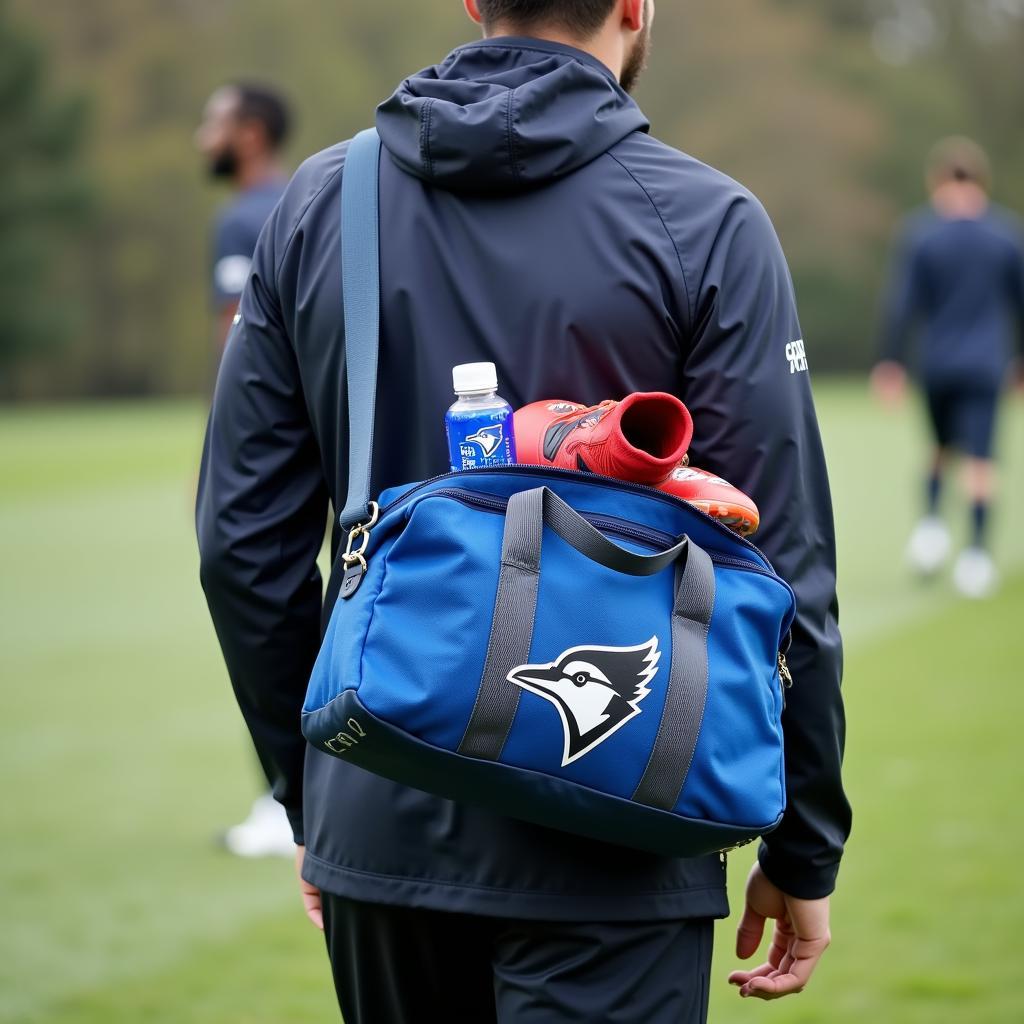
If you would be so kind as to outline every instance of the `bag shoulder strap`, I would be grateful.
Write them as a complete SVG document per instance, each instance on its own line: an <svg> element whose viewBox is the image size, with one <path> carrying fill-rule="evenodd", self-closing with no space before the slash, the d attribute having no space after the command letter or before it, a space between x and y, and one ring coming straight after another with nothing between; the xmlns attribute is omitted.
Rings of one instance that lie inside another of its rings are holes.
<svg viewBox="0 0 1024 1024"><path fill-rule="evenodd" d="M342 293L343 301L349 432L349 468L346 504L339 518L344 530L370 520L370 480L377 381L380 315L379 223L378 219L380 140L376 130L371 128L357 134L349 144L344 165L341 194Z"/></svg>

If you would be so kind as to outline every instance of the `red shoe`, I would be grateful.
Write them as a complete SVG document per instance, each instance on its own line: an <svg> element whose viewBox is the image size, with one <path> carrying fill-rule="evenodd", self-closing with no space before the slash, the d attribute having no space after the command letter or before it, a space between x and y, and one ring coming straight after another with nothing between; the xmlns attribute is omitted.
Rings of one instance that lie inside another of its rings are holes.
<svg viewBox="0 0 1024 1024"><path fill-rule="evenodd" d="M555 400L536 402L515 412L515 433L518 462L586 471L653 486L665 481L682 460L690 444L693 427L690 415L684 404L673 396L662 393L634 393L619 402L607 401L591 407Z"/></svg>
<svg viewBox="0 0 1024 1024"><path fill-rule="evenodd" d="M724 479L703 470L688 466L679 466L667 480L658 485L658 489L679 497L720 521L745 538L751 535L758 529L760 520L758 508L751 498Z"/></svg>

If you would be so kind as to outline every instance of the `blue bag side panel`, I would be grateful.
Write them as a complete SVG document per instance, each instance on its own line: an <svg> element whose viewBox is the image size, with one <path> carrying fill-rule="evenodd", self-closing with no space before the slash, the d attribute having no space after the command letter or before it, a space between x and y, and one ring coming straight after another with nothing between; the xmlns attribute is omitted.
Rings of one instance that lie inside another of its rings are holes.
<svg viewBox="0 0 1024 1024"><path fill-rule="evenodd" d="M338 600L335 605L311 674L302 714L308 714L325 706L344 690L358 686L360 675L360 660L364 638L373 613L374 602L384 580L389 542L375 544L368 562L368 569L360 588L350 600Z"/></svg>
<svg viewBox="0 0 1024 1024"><path fill-rule="evenodd" d="M483 671L499 576L504 516L474 511L451 499L437 498L416 503L405 530L395 541L388 555L388 571L367 631L359 699L371 713L436 746L457 749L470 718Z"/></svg>
<svg viewBox="0 0 1024 1024"><path fill-rule="evenodd" d="M716 568L716 598L709 635L709 673L711 681L701 730L689 773L675 810L682 815L736 824L767 823L775 821L784 809L783 755L781 719L781 693L776 665L779 625L787 620L791 606L789 592L774 582L747 572Z"/></svg>

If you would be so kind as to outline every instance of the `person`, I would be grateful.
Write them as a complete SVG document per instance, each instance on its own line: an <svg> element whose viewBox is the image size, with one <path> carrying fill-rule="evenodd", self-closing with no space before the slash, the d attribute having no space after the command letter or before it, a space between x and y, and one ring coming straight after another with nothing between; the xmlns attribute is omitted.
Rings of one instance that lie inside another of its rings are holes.
<svg viewBox="0 0 1024 1024"><path fill-rule="evenodd" d="M235 195L218 213L213 234L211 269L212 294L216 318L216 356L219 361L248 276L259 233L284 191L287 180L279 155L288 135L290 118L288 106L282 96L271 87L251 82L236 82L223 85L208 98L194 139L212 179L229 183ZM229 851L242 857L293 856L292 830L282 807L267 790L255 800L245 820L225 830L222 842Z"/></svg>
<svg viewBox="0 0 1024 1024"><path fill-rule="evenodd" d="M407 78L376 112L381 140L381 345L372 491L445 471L444 423L455 363L494 361L504 396L515 408L554 394L588 405L635 391L672 391L694 414L694 461L742 486L762 509L761 545L796 590L799 609L789 656L795 680L785 710L788 807L782 824L764 839L750 873L736 947L751 958L770 918L775 934L764 964L731 977L741 996L771 999L802 990L829 942L829 901L851 820L840 771L844 734L831 501L808 375L788 357L801 337L790 276L771 222L754 196L727 177L656 140L630 93L644 65L655 5L646 0L463 0L485 39L459 47L440 64ZM724 856L672 860L535 826L405 788L305 746L298 726L304 690L342 574L333 574L324 603L315 557L325 505L344 506L347 468L345 348L340 281L340 193L347 143L313 156L298 171L263 235L219 378L203 452L197 522L203 585L244 716L277 776L275 791L293 821L306 913L323 930L345 1022L685 1022L706 1020L713 920L727 915Z"/></svg>
<svg viewBox="0 0 1024 1024"><path fill-rule="evenodd" d="M221 353L247 279L259 234L282 194L288 179L280 157L290 129L290 111L285 99L273 88L259 83L242 81L225 84L209 96L194 138L211 178L230 184L235 196L217 213L212 244L212 294L217 316L217 351Z"/></svg>
<svg viewBox="0 0 1024 1024"><path fill-rule="evenodd" d="M984 598L996 588L997 574L989 549L988 534L995 483L993 444L999 402L1011 362L1014 319L1024 342L1024 237L1016 220L989 202L990 170L987 154L971 140L953 137L938 144L927 161L926 178L931 208L914 213L901 230L884 314L881 357L871 376L874 389L885 404L899 404L906 390L908 346L915 327L921 327L920 372L933 441L926 477L925 513L912 532L907 549L908 562L926 577L940 571L952 549L951 535L939 512L945 477L954 451L966 455L965 481L970 507L970 541L955 562L953 579L960 592L971 598Z"/></svg>

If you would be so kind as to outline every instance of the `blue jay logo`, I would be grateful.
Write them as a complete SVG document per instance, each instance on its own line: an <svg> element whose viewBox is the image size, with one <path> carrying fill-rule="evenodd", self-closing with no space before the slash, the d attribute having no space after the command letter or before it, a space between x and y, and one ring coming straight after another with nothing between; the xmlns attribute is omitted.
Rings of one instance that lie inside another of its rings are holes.
<svg viewBox="0 0 1024 1024"><path fill-rule="evenodd" d="M474 434L466 437L465 441L479 445L485 457L491 457L501 444L503 439L503 429L502 424L492 426L483 427Z"/></svg>
<svg viewBox="0 0 1024 1024"><path fill-rule="evenodd" d="M577 646L566 650L555 661L545 664L523 665L512 670L507 677L511 682L550 701L559 713L564 731L563 767L579 759L640 713L639 703L650 693L649 684L657 672L660 655L657 636L643 644L632 647Z"/></svg>

